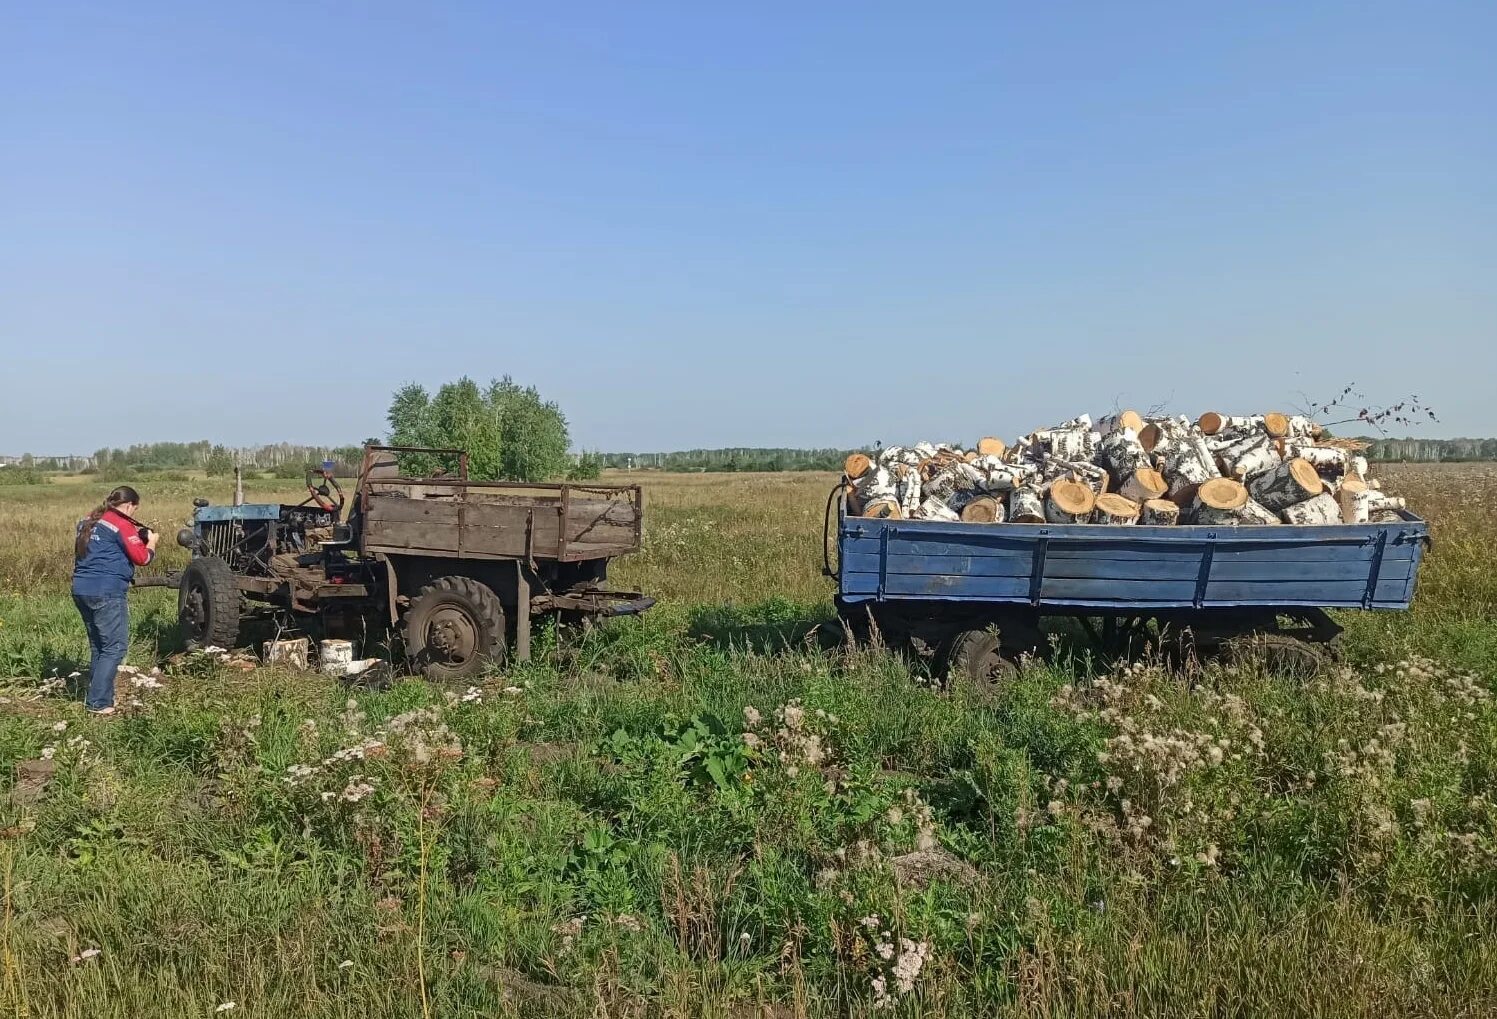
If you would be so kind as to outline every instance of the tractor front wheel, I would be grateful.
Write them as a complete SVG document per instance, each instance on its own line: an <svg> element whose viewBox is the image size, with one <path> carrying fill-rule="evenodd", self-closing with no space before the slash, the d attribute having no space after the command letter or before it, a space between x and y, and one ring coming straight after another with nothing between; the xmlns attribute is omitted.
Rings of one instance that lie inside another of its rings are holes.
<svg viewBox="0 0 1497 1019"><path fill-rule="evenodd" d="M240 593L235 575L225 561L215 556L193 558L183 571L179 585L179 624L187 647L193 650L211 646L231 648L237 644L240 620Z"/></svg>
<svg viewBox="0 0 1497 1019"><path fill-rule="evenodd" d="M450 576L437 579L417 592L401 623L406 653L426 678L439 682L450 682L475 676L489 663L502 664L506 656L506 621L502 604L490 588L471 578Z"/></svg>

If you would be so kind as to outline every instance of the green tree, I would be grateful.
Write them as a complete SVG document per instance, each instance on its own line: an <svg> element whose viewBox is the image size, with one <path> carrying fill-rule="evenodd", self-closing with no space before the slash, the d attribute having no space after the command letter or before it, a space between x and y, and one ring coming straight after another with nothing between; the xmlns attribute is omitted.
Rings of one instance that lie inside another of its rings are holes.
<svg viewBox="0 0 1497 1019"><path fill-rule="evenodd" d="M410 383L394 393L388 415L391 444L453 448L468 451L471 477L536 482L561 475L567 470L569 438L565 417L554 402L544 401L534 387L521 387L507 376L482 389L468 376L442 386L434 397L418 384ZM440 456L407 456L403 468L411 473L430 474L439 469L453 472L457 465Z"/></svg>
<svg viewBox="0 0 1497 1019"><path fill-rule="evenodd" d="M215 445L208 454L204 462L205 471L209 477L218 477L232 474L234 467L234 459L227 449L221 445Z"/></svg>

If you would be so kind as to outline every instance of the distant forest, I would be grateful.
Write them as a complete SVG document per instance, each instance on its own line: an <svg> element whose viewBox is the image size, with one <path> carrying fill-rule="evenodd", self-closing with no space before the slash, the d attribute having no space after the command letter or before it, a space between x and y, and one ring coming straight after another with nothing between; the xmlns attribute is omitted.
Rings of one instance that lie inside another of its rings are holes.
<svg viewBox="0 0 1497 1019"><path fill-rule="evenodd" d="M298 478L304 466L327 459L337 461L340 475L352 472L360 460L359 446L314 446L283 443L235 449L204 440L190 443L169 442L142 444L72 456L0 455L0 462L49 469L100 471L207 469L212 474L232 473L235 457L246 469L284 473ZM668 452L614 453L586 452L573 457L599 463L605 468L690 472L838 471L849 450L836 448L735 447ZM1440 462L1497 460L1497 438L1463 438L1441 439L1364 437L1369 446L1365 455L1372 461Z"/></svg>
<svg viewBox="0 0 1497 1019"><path fill-rule="evenodd" d="M810 471L840 470L845 457L851 450L831 448L808 449L739 447L648 453L598 453L605 467L625 469L654 469L683 472ZM1369 446L1365 454L1369 460L1423 462L1497 460L1497 438L1473 439L1469 438L1435 439L1361 437Z"/></svg>

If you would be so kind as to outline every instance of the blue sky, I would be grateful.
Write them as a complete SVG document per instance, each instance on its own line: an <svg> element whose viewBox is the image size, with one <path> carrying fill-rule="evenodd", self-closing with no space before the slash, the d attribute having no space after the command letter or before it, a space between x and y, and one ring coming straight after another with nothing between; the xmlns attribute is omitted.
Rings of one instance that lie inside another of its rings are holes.
<svg viewBox="0 0 1497 1019"><path fill-rule="evenodd" d="M346 441L381 432L390 392L403 382L511 374L563 404L578 446L616 450L728 445L839 445L1016 433L1080 412L1164 404L1176 411L1280 409L1356 382L1372 401L1420 393L1444 418L1421 435L1497 434L1491 394L1497 349L1497 4L981 4L165 5L13 5L0 20L0 452L64 452L159 439Z"/></svg>

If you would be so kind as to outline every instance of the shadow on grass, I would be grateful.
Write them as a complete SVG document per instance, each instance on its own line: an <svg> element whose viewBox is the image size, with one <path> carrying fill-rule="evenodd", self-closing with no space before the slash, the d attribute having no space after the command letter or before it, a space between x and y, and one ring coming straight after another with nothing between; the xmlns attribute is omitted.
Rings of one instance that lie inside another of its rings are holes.
<svg viewBox="0 0 1497 1019"><path fill-rule="evenodd" d="M722 649L748 649L761 654L800 650L808 645L819 646L822 636L819 628L832 619L826 613L783 599L771 599L751 606L702 605L692 608L688 618L688 632L691 637Z"/></svg>

